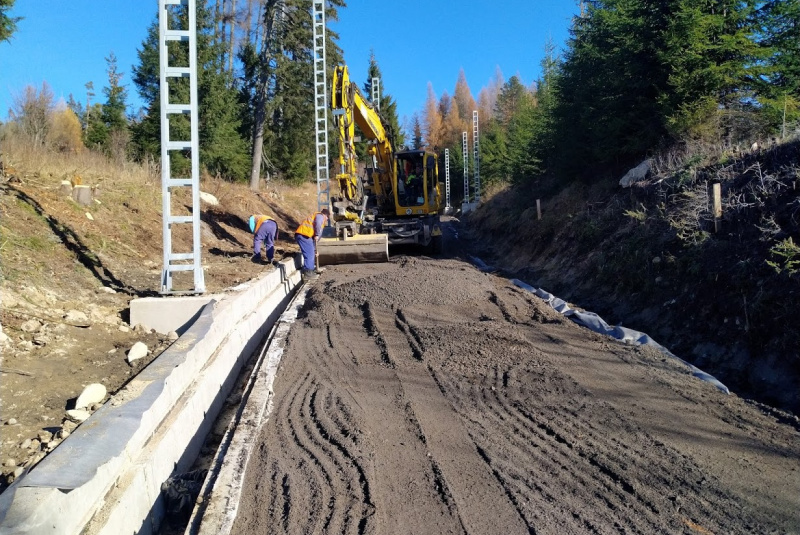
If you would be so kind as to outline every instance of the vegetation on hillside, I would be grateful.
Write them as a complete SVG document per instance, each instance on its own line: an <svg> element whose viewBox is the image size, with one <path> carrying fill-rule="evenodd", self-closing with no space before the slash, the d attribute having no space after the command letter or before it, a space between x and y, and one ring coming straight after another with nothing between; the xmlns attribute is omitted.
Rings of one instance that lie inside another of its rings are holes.
<svg viewBox="0 0 800 535"><path fill-rule="evenodd" d="M787 136L800 125L800 2L748 0L671 1L634 0L593 0L582 3L581 14L573 20L570 40L560 58L551 42L546 43L540 77L529 88L515 75L505 82L499 72L492 83L481 89L476 105L460 73L454 97L445 92L437 99L430 87L425 112L425 140L428 147L449 148L456 177L463 172L461 132L472 132L472 110L480 111L480 174L483 185L518 184L528 189L541 187L543 176L554 177L556 189L578 180L592 184L635 165L644 158L686 143L705 142L713 145L748 146L754 141Z"/></svg>
<svg viewBox="0 0 800 535"><path fill-rule="evenodd" d="M721 146L693 143L654 158L652 175L624 190L612 181L577 182L541 199L543 216L540 221L532 198L518 187L508 185L492 189L481 207L469 215L470 224L487 245L481 255L514 275L601 314L608 320L646 332L675 353L713 374L741 395L750 395L796 412L800 409L800 355L800 329L793 319L800 294L800 138L736 153ZM715 219L712 201L714 184L720 185L722 216Z"/></svg>

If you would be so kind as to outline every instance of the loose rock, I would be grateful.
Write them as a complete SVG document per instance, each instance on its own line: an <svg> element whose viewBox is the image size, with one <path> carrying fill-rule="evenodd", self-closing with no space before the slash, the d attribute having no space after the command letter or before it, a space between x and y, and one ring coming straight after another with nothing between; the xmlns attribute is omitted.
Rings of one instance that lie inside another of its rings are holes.
<svg viewBox="0 0 800 535"><path fill-rule="evenodd" d="M75 409L84 409L95 403L103 401L107 393L107 389L104 385L97 383L92 383L94 384L87 385L77 399L75 406Z"/></svg>
<svg viewBox="0 0 800 535"><path fill-rule="evenodd" d="M62 422L62 431L72 432L77 426L76 423L68 419L67 419Z"/></svg>
<svg viewBox="0 0 800 535"><path fill-rule="evenodd" d="M69 310L64 317L64 319L67 323L79 325L88 324L89 322L88 316L84 313L80 311L74 310Z"/></svg>
<svg viewBox="0 0 800 535"><path fill-rule="evenodd" d="M21 324L20 329L24 332L30 333L34 333L40 330L43 324L38 321L34 319L30 319Z"/></svg>
<svg viewBox="0 0 800 535"><path fill-rule="evenodd" d="M129 351L127 357L128 363L131 363L141 358L147 356L148 350L147 345L140 341L135 343Z"/></svg>
<svg viewBox="0 0 800 535"><path fill-rule="evenodd" d="M67 410L66 415L68 419L76 423L81 423L90 417L90 412L83 410L72 409L74 410Z"/></svg>

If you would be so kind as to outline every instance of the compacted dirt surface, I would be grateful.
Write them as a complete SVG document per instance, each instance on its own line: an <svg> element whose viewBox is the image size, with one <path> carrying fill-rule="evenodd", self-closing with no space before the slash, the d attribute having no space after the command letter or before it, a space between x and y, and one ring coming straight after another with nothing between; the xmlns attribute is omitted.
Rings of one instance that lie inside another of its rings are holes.
<svg viewBox="0 0 800 535"><path fill-rule="evenodd" d="M574 534L595 533L779 534L800 533L800 436L795 418L724 392L692 376L686 365L651 348L628 346L575 325L532 294L459 258L395 255L388 264L332 266L310 285L301 317L292 328L275 385L274 407L251 459L233 532L237 535L338 533L357 534Z"/></svg>

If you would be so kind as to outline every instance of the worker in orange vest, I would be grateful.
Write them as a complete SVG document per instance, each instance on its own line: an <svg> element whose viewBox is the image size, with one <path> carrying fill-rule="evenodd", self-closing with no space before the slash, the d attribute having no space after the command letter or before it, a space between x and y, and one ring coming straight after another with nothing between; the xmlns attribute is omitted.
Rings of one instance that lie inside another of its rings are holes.
<svg viewBox="0 0 800 535"><path fill-rule="evenodd" d="M277 222L269 216L263 215L254 215L249 217L249 228L254 235L253 244L253 256L251 260L257 263L261 263L261 249L263 244L267 259L267 262L272 263L274 256L274 244L277 239L278 229Z"/></svg>
<svg viewBox="0 0 800 535"><path fill-rule="evenodd" d="M303 265L302 274L304 278L315 278L318 273L315 263L315 252L317 243L321 236L323 227L327 224L330 213L327 208L323 208L321 211L311 215L300 224L295 233L295 238L301 250L303 257Z"/></svg>

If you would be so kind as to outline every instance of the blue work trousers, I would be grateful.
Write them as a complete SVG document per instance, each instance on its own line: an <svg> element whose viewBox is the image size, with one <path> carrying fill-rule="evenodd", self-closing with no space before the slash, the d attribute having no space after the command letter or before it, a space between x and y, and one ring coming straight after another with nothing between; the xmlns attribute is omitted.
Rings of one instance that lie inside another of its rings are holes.
<svg viewBox="0 0 800 535"><path fill-rule="evenodd" d="M257 231L254 236L254 243L253 247L255 256L260 256L261 249L263 244L266 254L267 261L272 262L274 255L274 241L277 236L277 223L273 220L268 220L263 222Z"/></svg>
<svg viewBox="0 0 800 535"><path fill-rule="evenodd" d="M315 270L315 242L314 238L305 236L300 234L295 234L295 238L300 248L303 258L303 270Z"/></svg>

